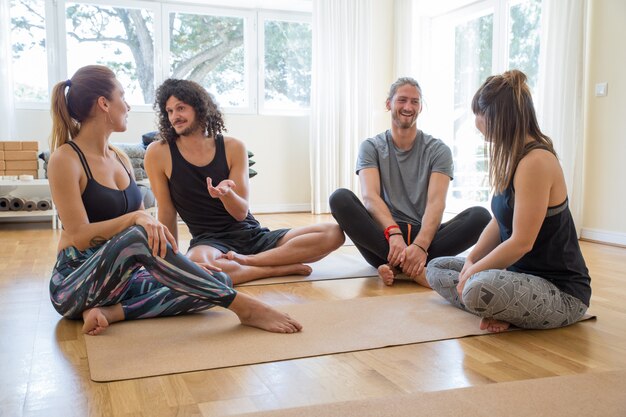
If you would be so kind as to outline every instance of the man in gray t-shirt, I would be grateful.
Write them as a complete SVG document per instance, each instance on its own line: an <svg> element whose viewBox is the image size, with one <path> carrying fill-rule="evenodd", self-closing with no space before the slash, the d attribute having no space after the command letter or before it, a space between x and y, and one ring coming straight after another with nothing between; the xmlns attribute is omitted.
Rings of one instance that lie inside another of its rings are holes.
<svg viewBox="0 0 626 417"><path fill-rule="evenodd" d="M344 231L351 239L368 263L378 268L379 274L385 284L391 286L398 273L428 287L424 274L427 261L440 256L454 256L475 244L480 234L491 218L489 212L481 207L468 208L448 222L441 224L449 184L453 176L453 161L449 146L416 128L416 120L422 109L422 95L420 86L413 78L399 78L391 87L386 106L392 117L391 129L365 140L360 146L356 169L360 181L363 204L351 191L344 189L336 190L330 197L331 212Z"/></svg>

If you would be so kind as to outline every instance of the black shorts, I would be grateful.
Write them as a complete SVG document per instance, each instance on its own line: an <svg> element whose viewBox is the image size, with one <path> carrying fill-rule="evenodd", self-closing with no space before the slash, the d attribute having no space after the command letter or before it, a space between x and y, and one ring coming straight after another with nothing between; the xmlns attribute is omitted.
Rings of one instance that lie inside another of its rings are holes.
<svg viewBox="0 0 626 417"><path fill-rule="evenodd" d="M231 251L244 255L250 255L255 254L272 249L277 246L278 241L291 229L279 229L271 231L267 228L256 228L244 230L215 233L202 233L192 239L189 248L201 245L210 246L219 250L223 253Z"/></svg>

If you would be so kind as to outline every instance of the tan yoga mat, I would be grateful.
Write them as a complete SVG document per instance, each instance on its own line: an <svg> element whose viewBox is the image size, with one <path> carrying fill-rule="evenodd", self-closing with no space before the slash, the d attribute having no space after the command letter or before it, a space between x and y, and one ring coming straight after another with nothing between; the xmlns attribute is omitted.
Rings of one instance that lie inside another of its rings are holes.
<svg viewBox="0 0 626 417"><path fill-rule="evenodd" d="M626 417L626 370L606 372L580 374L492 384L466 388L336 403L239 415L239 417L386 417L406 416L443 417L531 417L570 417L574 416L597 417Z"/></svg>
<svg viewBox="0 0 626 417"><path fill-rule="evenodd" d="M252 286L289 283L354 278L377 276L377 269L368 264L363 258L355 247L342 247L319 261L309 264L312 268L312 272L309 276L295 275L259 279L241 284L237 286Z"/></svg>
<svg viewBox="0 0 626 417"><path fill-rule="evenodd" d="M295 334L276 334L240 325L235 314L224 309L217 308L201 313L183 316L131 321L115 323L102 335L85 337L91 378L95 381L110 381L291 359L455 338L486 333L478 328L479 318L453 307L431 290L417 293L343 300L310 302L305 304L280 306L280 310L287 312L304 326L302 332Z"/></svg>

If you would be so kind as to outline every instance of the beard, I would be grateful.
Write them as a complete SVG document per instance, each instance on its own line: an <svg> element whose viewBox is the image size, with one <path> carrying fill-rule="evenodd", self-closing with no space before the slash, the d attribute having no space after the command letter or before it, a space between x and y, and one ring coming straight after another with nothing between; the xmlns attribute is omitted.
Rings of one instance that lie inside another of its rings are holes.
<svg viewBox="0 0 626 417"><path fill-rule="evenodd" d="M416 122L417 117L417 113L412 116L411 115L407 121L406 117L408 116L402 116L399 112L395 112L393 116L393 119L395 123L399 128L404 129L408 129L414 126Z"/></svg>
<svg viewBox="0 0 626 417"><path fill-rule="evenodd" d="M199 130L201 129L201 128L200 124L196 121L195 120L192 124L186 127L179 131L175 126L174 129L176 132L178 136L189 136L195 133Z"/></svg>

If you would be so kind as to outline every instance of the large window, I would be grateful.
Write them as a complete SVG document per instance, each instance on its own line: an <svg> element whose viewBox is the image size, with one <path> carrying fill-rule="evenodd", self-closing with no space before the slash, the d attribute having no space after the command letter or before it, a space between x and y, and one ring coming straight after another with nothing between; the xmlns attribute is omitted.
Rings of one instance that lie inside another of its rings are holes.
<svg viewBox="0 0 626 417"><path fill-rule="evenodd" d="M132 104L140 104L151 103L154 98L155 75L154 70L154 11L140 8L127 8L67 2L65 10L65 16L67 72L69 76L82 66L96 63L108 66L114 71L125 89L125 98Z"/></svg>
<svg viewBox="0 0 626 417"><path fill-rule="evenodd" d="M48 86L45 11L45 2L35 0L11 0L10 5L11 9L11 34L12 58L14 85L14 98L19 101L49 102Z"/></svg>
<svg viewBox="0 0 626 417"><path fill-rule="evenodd" d="M129 103L136 108L149 110L154 98L155 88L167 77L191 79L204 86L226 111L254 113L267 111L287 113L309 108L311 69L311 31L308 14L299 12L266 12L259 10L234 9L130 0L86 0L49 2L42 0L11 0L11 39L13 47L14 95L18 106L47 106L49 102L48 92L54 83L71 75L81 66L89 64L103 64L113 69L124 86ZM47 64L54 69L50 77L45 76ZM53 27L46 28L44 21Z"/></svg>
<svg viewBox="0 0 626 417"><path fill-rule="evenodd" d="M213 94L221 106L242 109L248 109L253 101L249 77L249 58L252 54L249 40L253 35L248 30L254 18L251 14L232 13L228 14L219 14L213 10L204 10L202 14L193 9L176 9L167 12L169 43L169 77L190 79L202 85Z"/></svg>
<svg viewBox="0 0 626 417"><path fill-rule="evenodd" d="M296 110L309 108L310 102L310 94L312 53L312 42L311 25L307 22L290 20L287 16L264 14L261 18L262 29L260 41L261 47L264 52L261 56L260 77L264 86L261 107L263 111L269 112L286 109Z"/></svg>
<svg viewBox="0 0 626 417"><path fill-rule="evenodd" d="M487 146L482 136L475 127L475 119L471 109L471 101L475 92L489 75L514 68L519 69L527 74L531 88L536 86L539 54L541 0L508 1L504 0L492 0L479 2L436 18L432 20L433 35L430 48L437 52L439 59L430 61L436 64L431 67L427 79L430 95L425 98L429 104L429 128L435 131L452 149L455 166L455 175L448 198L448 210L457 212L470 205L478 204L487 205L489 197Z"/></svg>

